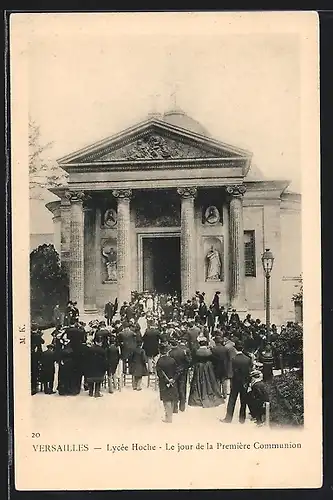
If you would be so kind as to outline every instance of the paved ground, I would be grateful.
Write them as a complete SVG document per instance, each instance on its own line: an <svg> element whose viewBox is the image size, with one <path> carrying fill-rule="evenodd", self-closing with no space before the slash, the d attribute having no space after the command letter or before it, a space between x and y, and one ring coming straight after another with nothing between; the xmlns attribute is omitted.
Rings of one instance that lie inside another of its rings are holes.
<svg viewBox="0 0 333 500"><path fill-rule="evenodd" d="M32 404L33 418L35 424L38 429L51 429L59 425L59 420L61 416L61 423L66 425L67 429L91 429L91 423L97 421L100 428L111 424L113 428L119 427L120 429L156 425L160 426L164 415L163 406L159 399L159 392L147 387L147 380L146 376L143 380L143 388L141 392L133 391L131 387L127 386L120 391L115 391L113 395L108 393L106 388L102 389L103 398L90 398L87 392L82 390L79 396L59 396L58 393L51 395L46 395L40 392L33 396ZM226 409L226 403L216 408L197 408L187 407L186 411L175 415L173 426L181 427L209 425L221 427L220 419L225 417ZM51 330L46 330L43 335L46 344L50 342L51 338L50 334ZM234 422L237 426L239 403L237 402L235 410ZM248 425L255 426L251 421L246 420ZM57 369L56 371L55 388L57 383Z"/></svg>
<svg viewBox="0 0 333 500"><path fill-rule="evenodd" d="M113 430L117 428L122 430L136 427L139 432L140 427L145 428L149 426L166 426L162 423L163 411L163 406L159 399L159 393L152 388L143 387L141 392L134 391L129 387L125 387L121 392L117 391L113 394L108 394L105 388L102 392L103 398L90 398L85 390L79 396L59 396L58 394L46 395L39 393L33 396L32 407L34 425L41 431L53 429L59 425L66 426L67 430L90 430L93 422L97 422L100 429L112 426ZM187 407L185 412L174 415L173 427L182 428L202 426L217 427L224 425L219 420L225 416L226 404L213 408L205 408ZM239 407L237 403L235 410L234 424L239 425L237 421ZM246 425L255 425L247 419Z"/></svg>

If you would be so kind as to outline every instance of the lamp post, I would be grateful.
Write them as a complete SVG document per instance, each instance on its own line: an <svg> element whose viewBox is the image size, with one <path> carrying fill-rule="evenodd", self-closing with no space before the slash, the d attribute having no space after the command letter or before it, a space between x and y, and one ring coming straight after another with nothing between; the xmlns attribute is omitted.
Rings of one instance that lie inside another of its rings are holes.
<svg viewBox="0 0 333 500"><path fill-rule="evenodd" d="M270 249L266 249L262 256L262 263L266 281L266 304L265 308L266 312L266 323L267 337L267 341L270 342L270 277L273 266L274 261L274 257Z"/></svg>
<svg viewBox="0 0 333 500"><path fill-rule="evenodd" d="M274 259L273 255L270 249L266 249L262 256L262 263L265 276L266 284L266 298L265 302L266 318L266 331L267 337L265 349L263 353L263 369L264 381L268 381L272 380L273 376L273 355L271 346L270 341L271 336L270 327L270 278L271 272L273 267Z"/></svg>

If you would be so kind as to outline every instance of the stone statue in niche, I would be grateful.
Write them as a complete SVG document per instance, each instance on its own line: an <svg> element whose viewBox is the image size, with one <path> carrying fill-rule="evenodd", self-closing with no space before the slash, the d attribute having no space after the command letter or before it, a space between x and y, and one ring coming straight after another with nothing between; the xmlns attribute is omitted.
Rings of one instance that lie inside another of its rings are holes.
<svg viewBox="0 0 333 500"><path fill-rule="evenodd" d="M102 247L102 253L104 260L107 272L107 281L113 282L117 281L117 254L115 249L111 245L107 244Z"/></svg>
<svg viewBox="0 0 333 500"><path fill-rule="evenodd" d="M221 279L222 263L220 254L218 250L213 247L215 246L212 245L206 256L207 265L206 278L207 281L220 281Z"/></svg>
<svg viewBox="0 0 333 500"><path fill-rule="evenodd" d="M216 206L209 206L205 211L204 216L204 220L205 224L206 222L212 225L217 223L220 222L220 213Z"/></svg>
<svg viewBox="0 0 333 500"><path fill-rule="evenodd" d="M108 227L109 228L114 228L117 224L117 212L115 209L111 208L107 210L106 210L104 214L103 222L104 226Z"/></svg>

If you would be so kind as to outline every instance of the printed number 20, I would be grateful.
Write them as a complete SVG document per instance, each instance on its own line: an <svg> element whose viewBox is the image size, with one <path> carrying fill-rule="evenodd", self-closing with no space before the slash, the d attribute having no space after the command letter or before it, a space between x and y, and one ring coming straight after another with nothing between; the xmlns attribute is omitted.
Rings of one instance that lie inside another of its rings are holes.
<svg viewBox="0 0 333 500"><path fill-rule="evenodd" d="M39 438L40 437L40 433L36 432L33 432L32 434L32 438Z"/></svg>

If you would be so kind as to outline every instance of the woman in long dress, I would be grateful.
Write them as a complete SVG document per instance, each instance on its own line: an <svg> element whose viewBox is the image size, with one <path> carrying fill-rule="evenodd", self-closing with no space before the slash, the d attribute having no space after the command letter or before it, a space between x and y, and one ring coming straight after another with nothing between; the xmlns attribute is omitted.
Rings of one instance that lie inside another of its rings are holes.
<svg viewBox="0 0 333 500"><path fill-rule="evenodd" d="M190 406L198 406L206 408L216 407L224 403L224 399L221 393L218 382L216 380L212 359L212 353L208 346L208 340L205 338L199 338L199 348L193 353L193 362L194 364L193 375L191 383L188 404Z"/></svg>

